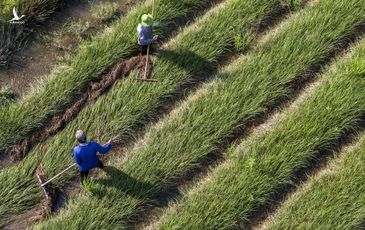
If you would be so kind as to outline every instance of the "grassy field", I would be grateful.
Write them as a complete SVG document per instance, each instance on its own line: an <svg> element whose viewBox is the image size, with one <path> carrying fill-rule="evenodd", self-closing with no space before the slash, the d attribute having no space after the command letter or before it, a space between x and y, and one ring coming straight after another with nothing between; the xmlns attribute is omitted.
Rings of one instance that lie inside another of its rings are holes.
<svg viewBox="0 0 365 230"><path fill-rule="evenodd" d="M26 43L27 38L32 31L36 30L36 27L41 23L47 20L51 14L55 12L62 4L65 0L0 0L0 27L1 31L0 38L0 68L8 65L12 55L14 51L21 49ZM13 8L15 7L19 16L26 15L22 20L25 24L10 24L8 21L13 18Z"/></svg>
<svg viewBox="0 0 365 230"><path fill-rule="evenodd" d="M349 8L340 10L325 1L293 17L287 25L258 50L253 52L249 57L242 58L218 75L218 80L214 81L199 95L186 105L173 116L150 130L142 145L128 153L128 158L118 163L113 159L114 165L106 170L108 175L93 182L93 197L82 194L76 199L58 216L37 227L47 229L58 226L66 226L71 228L87 226L88 222L94 219L105 219L105 226L101 223L92 223L99 227L105 227L107 223L115 223L118 228L125 225L124 221L133 214L135 209L144 210L142 204L146 204L171 183L193 169L199 166L199 161L215 150L220 141L230 135L242 120L248 120L259 113L254 111L263 111L265 107L253 111L248 109L257 99L252 92L264 92L264 88L259 88L255 81L266 82L269 74L276 74L275 69L283 75L283 66L289 67L288 62L292 63L291 73L284 74L291 77L291 81L306 72L302 63L307 63L307 68L321 62L335 47L340 40L350 34L356 24L361 21L361 12L353 13L351 21L342 20L344 15L358 8L358 4L353 1ZM288 53L288 61L284 63L273 63L274 68L267 72L264 65L259 61L264 60L273 62L275 56ZM292 44L291 40L301 44L301 52L293 52L293 47L279 50L285 44ZM308 28L308 24L322 18L329 17L333 18L320 27L316 25ZM291 90L288 85L289 79L283 79L284 83L280 92ZM296 32L299 28L307 31L307 36L312 39L300 39L302 31ZM338 25L339 30L334 32L332 24ZM327 33L336 33L330 41ZM306 52L313 47L317 47L316 51ZM243 85L247 85L248 89L241 90ZM269 105L273 100L264 101ZM242 76L252 76L249 78L242 78ZM257 71L244 72L253 69ZM248 94L251 100L247 102ZM82 213L78 218L76 213ZM323 36L325 41L318 38ZM294 63L294 59L301 60ZM258 93L259 98L263 95ZM335 18L333 12L337 13ZM298 22L299 16L302 20ZM281 98L276 95L276 99Z"/></svg>
<svg viewBox="0 0 365 230"><path fill-rule="evenodd" d="M363 135L355 149L347 150L330 162L330 169L327 169L320 178L311 177L307 188L299 188L299 192L293 197L289 203L279 210L279 214L273 223L266 226L266 229L298 229L302 228L311 229L362 229L364 226L365 210L363 206L365 199L365 186L363 182L364 174L363 170L365 161L365 140ZM364 62L365 58L364 56L361 61Z"/></svg>
<svg viewBox="0 0 365 230"><path fill-rule="evenodd" d="M252 25L263 20L268 15L282 7L279 1L267 1L253 4L248 1L232 1L224 7L224 11L214 10L195 24L184 30L162 50L156 59L153 76L160 81L153 86L137 82L133 79L135 75L115 85L111 91L98 99L96 103L85 108L74 121L69 124L67 128L45 143L37 147L19 165L0 171L0 182L6 189L2 191L0 198L1 202L0 209L1 216L9 215L8 209L13 208L12 212L21 212L37 204L41 195L41 191L32 174L39 163L43 163L49 176L54 175L66 166L71 163L70 150L75 143L73 136L74 131L80 127L92 133L101 132L100 139L104 140L116 134L127 136L132 133L133 127L144 123L149 117L154 116L155 109L162 104L162 100L171 96L183 83L193 80L196 75L216 65L218 58L228 52L229 43L237 32L245 31L254 38L257 34L250 30ZM59 180L57 184L61 186L71 178L75 176L75 171ZM242 28L238 21L245 21L249 29ZM200 36L203 34L210 34L208 41ZM109 105L108 113L105 112L105 105ZM15 195L19 196L17 200L11 198Z"/></svg>
<svg viewBox="0 0 365 230"><path fill-rule="evenodd" d="M356 130L358 122L365 111L365 96L362 91L365 85L364 74L365 69L364 62L365 58L364 51L365 39L361 46L357 47L353 58L349 60L338 60L332 68L323 76L324 80L308 99L291 112L274 128L265 136L258 138L244 148L240 147L227 153L228 160L213 171L205 183L195 189L178 204L167 212L162 220L161 229L229 229L236 227L239 223L248 224L256 210L270 205L274 194L287 186L292 185L298 171L310 165L313 159L319 158L327 151L334 151L341 138ZM307 209L306 213L298 212L295 219L282 221L287 225L281 225L276 229L296 229L307 228L310 220L309 213L314 216L318 214L318 224L309 229L333 229L319 224L333 221L323 218L320 211L316 212L323 204L324 200L318 199L312 202L318 206L312 209ZM331 218L340 222L343 217L339 215L345 212L332 210ZM320 1L316 9L320 10L322 6L327 6L324 14L331 12L328 7L331 1ZM333 18L336 13L331 13ZM334 192L325 188L330 193ZM305 202L300 204L306 206Z"/></svg>
<svg viewBox="0 0 365 230"><path fill-rule="evenodd" d="M16 100L16 96L14 92L9 88L7 87L2 87L4 88L0 88L0 108L6 107L8 106Z"/></svg>
<svg viewBox="0 0 365 230"><path fill-rule="evenodd" d="M145 4L139 4L119 20L114 23L109 30L99 36L93 38L91 42L82 46L79 51L70 61L70 65L56 71L22 99L5 110L0 110L0 122L2 125L0 129L0 148L3 150L10 145L18 142L26 137L34 130L45 125L51 115L62 111L69 104L75 101L85 90L85 88L89 82L99 79L103 73L114 64L125 58L127 58L137 52L136 35L136 26L142 13L151 11L151 5L149 1ZM172 23L177 19L186 16L192 12L207 6L208 0L159 0L156 5L156 11L157 19L160 23L161 27L165 27ZM166 36L167 31L160 30L161 37Z"/></svg>

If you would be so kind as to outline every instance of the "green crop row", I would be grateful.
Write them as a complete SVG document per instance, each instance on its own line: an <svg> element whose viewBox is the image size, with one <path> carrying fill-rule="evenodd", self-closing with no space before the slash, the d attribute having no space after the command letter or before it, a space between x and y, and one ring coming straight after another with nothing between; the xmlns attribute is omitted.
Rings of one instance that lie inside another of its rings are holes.
<svg viewBox="0 0 365 230"><path fill-rule="evenodd" d="M91 197L82 194L71 202L67 208L58 216L40 224L37 228L51 229L61 225L67 228L87 227L90 225L105 228L107 223L113 223L110 228L125 226L125 221L139 210L143 210L143 205L149 202L174 181L193 169L199 167L199 162L215 150L241 124L247 125L247 121L251 120L283 96L289 94L291 89L288 83L292 82L304 74L312 67L326 59L336 48L336 44L351 35L355 28L362 20L361 4L354 1L346 8L333 5L328 1L323 1L311 8L295 16L276 34L271 37L262 47L236 62L217 76L217 80L211 83L190 101L164 122L160 123L149 131L142 145L127 153L127 159L120 162L113 160L114 165L106 169L107 176L95 180L92 186L92 193ZM206 221L202 219L175 228L190 229L219 229L220 225L214 226L193 226ZM105 220L105 226L92 220ZM271 62L271 69L266 68ZM351 17L346 16L352 11ZM302 38L304 32L307 38ZM184 216L179 216L177 222ZM320 24L321 19L326 19ZM222 206L219 210L225 210ZM295 49L298 45L300 50ZM217 222L222 223L222 219Z"/></svg>
<svg viewBox="0 0 365 230"><path fill-rule="evenodd" d="M71 60L70 65L55 72L34 90L23 99L4 110L0 110L0 123L2 124L0 128L0 150L3 150L10 145L18 142L27 137L31 132L40 127L44 126L52 115L63 110L68 105L76 100L86 89L87 84L91 81L98 80L104 72L114 64L124 58L130 57L137 50L136 37L136 28L141 14L151 11L151 3L150 1L145 4L139 4L124 17L114 23L108 31L92 39L90 43L82 45L79 51ZM206 0L158 0L155 5L156 11L156 18L160 23L160 27L166 27L176 19L186 16L192 12L207 6L210 1ZM160 35L166 36L168 31L162 29Z"/></svg>
<svg viewBox="0 0 365 230"><path fill-rule="evenodd" d="M336 60L334 68L329 69L324 76L319 88L294 110L288 113L286 117L273 129L267 135L257 138L244 148L241 146L228 152L228 161L211 172L208 180L194 190L173 208L166 212L161 222L160 229L230 229L241 224L249 224L251 218L255 211L271 205L275 194L293 183L296 173L300 170L307 167L313 159L320 158L323 151L336 151L336 143L344 136L356 129L357 123L365 111L365 95L363 91L365 84L365 40L362 40L362 46L357 48L353 58L349 60ZM320 222L324 224L337 219L339 224L343 219L342 211L333 209L327 214L334 219L329 219L321 215L321 205L325 205L323 199L310 200L314 206L304 212L297 212L294 219L289 218L297 209L290 210L282 225L278 225L276 229L336 229L324 225L320 226ZM358 5L358 1L347 2L349 7L345 10L345 6L340 1L322 0L313 10L322 12L320 18L328 23L338 17L338 21L347 21L351 24L356 24L356 21L349 20L352 16L359 19L364 12L364 3ZM333 27L319 25L315 30L321 31L322 36L327 37L327 32L331 32ZM317 216L318 225L310 227L311 215ZM310 29L307 36L317 39ZM344 28L341 22L337 22L340 28ZM328 190L327 195L337 190ZM331 19L327 20L326 15L330 15ZM347 177L342 183L349 182ZM268 95L273 90L266 90ZM321 187L327 191L329 187ZM354 204L349 201L349 207ZM357 211L357 206L351 206ZM301 57L297 61L304 61ZM254 90L259 91L259 86ZM289 224L288 219L293 220Z"/></svg>
<svg viewBox="0 0 365 230"><path fill-rule="evenodd" d="M227 52L233 37L243 31L254 39L257 35L256 31L251 29L258 23L262 21L269 15L282 9L279 0L273 0L254 3L250 0L241 1L235 0L226 5L221 5L195 24L184 30L163 49L156 58L154 65L153 77L158 79L158 83L152 85L134 80L136 73L128 78L117 83L110 92L102 96L93 104L87 107L62 131L46 142L38 146L21 162L16 166L5 169L0 172L0 183L5 189L0 192L0 217L24 211L32 207L38 203L42 193L37 181L32 176L36 167L42 162L49 177L56 174L73 161L70 153L72 146L76 144L73 137L76 129L81 128L91 133L100 133L100 140L117 134L121 136L129 136L135 126L144 124L149 117L155 116L154 110L163 104L163 100L167 99L183 84L193 80L195 76L215 66L220 57ZM77 173L73 171L56 182L60 187ZM225 11L218 11L224 6ZM237 23L242 21L246 24ZM17 200L13 198L16 194Z"/></svg>
<svg viewBox="0 0 365 230"><path fill-rule="evenodd" d="M252 25L262 20L271 13L280 9L281 5L279 1L271 1L254 2L250 0L243 1L235 0L230 0L218 6L200 20L183 32L166 47L167 49L162 51L155 62L155 70L153 76L159 80L158 85L166 83L159 83L165 78L171 84L173 79L178 80L175 84L192 78L186 73L177 71L182 67L189 68L188 72L196 74L205 70L210 67L225 50L233 35L242 31L241 25L236 23L242 21L246 22L245 27L251 28ZM115 168L105 169L109 174L113 175L111 181L105 182L113 186L111 187L105 187L101 184L95 186L94 190L94 194L104 194L109 197L100 198L106 201L96 200L89 202L87 197L80 198L85 205L79 206L78 200L75 208L71 207L65 218L61 215L56 219L46 223L42 224L42 228L51 229L59 226L58 221L62 220L64 228L77 228L89 227L90 225L94 228L123 228L127 226L126 222L136 213L136 208L146 200L141 197L138 198L132 197L125 199L123 188L136 191L133 186L142 186L146 188L139 191L141 196L148 198L148 194L157 192L158 187L154 188L147 184L140 183ZM99 206L94 208L97 210L92 216L86 213L78 219L70 219L74 211L87 210L95 205ZM102 217L103 221L93 223L88 223L90 219ZM245 29L250 36L254 37L258 34L254 34L249 30ZM123 87L130 88L129 82L124 82ZM112 202L109 201L111 196L119 197ZM119 94L123 91L126 93L125 89L119 89ZM156 102L146 102L148 104L156 104ZM204 34L208 39L200 36ZM176 79L179 75L181 79Z"/></svg>
<svg viewBox="0 0 365 230"><path fill-rule="evenodd" d="M343 153L346 156L340 156L340 159L335 159L335 161L341 160L340 164L334 166L336 171L329 172L319 179L311 178L310 187L306 189L291 201L289 205L282 209L272 225L267 226L267 229L336 229L362 229L364 226L365 210L363 205L365 201L365 186L363 182L364 175L365 153L365 145L364 138L362 138L360 146L354 151Z"/></svg>
<svg viewBox="0 0 365 230"><path fill-rule="evenodd" d="M57 10L64 1L62 0L0 0L0 67L8 65L11 58L12 53L16 50L18 50L26 43L26 39L31 32L34 31L39 24L47 20L49 16ZM13 8L15 8L17 13L21 17L22 15L26 16L21 19L24 24L12 24L8 21L13 18Z"/></svg>

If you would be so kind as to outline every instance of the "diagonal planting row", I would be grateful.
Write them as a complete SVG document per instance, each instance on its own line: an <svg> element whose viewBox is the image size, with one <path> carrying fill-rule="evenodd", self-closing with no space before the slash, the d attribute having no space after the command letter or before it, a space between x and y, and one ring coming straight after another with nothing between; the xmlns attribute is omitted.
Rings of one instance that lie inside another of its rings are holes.
<svg viewBox="0 0 365 230"><path fill-rule="evenodd" d="M365 114L365 95L363 91L365 84L365 51L365 42L363 38L361 46L357 47L353 58L349 60L339 60L335 62L335 67L325 74L323 81L308 99L291 112L269 133L265 136L258 138L245 148L239 147L228 154L228 160L213 171L206 182L196 188L178 204L167 212L161 221L160 229L230 229L240 224L247 224L260 208L270 206L274 195L279 191L283 192L286 187L292 185L296 173L310 164L314 158L319 158L326 152L335 150L339 140L353 131L357 126L359 119ZM274 229L335 229L345 218L349 218L347 211L351 211L351 214L364 213L364 209L360 210L350 200L343 204L342 210L334 207L330 210L323 207L325 215L321 212L322 205L326 205L325 200L314 193L311 199L304 200L285 212L283 219ZM336 2L324 0L319 3L316 9L321 9L335 18L346 12L334 11L337 3L339 7L344 7L340 1ZM340 192L338 187L333 190L321 184L321 188L327 195L343 199L344 192ZM359 9L365 10L363 2L358 6L354 0L348 10L356 17L362 18ZM346 178L337 182L345 187L352 183ZM317 218L316 225L311 225L312 217ZM347 15L340 20L351 21ZM359 222L359 216L355 216L354 223ZM324 224L332 222L331 227ZM300 211L300 204L305 208ZM306 201L311 202L310 207ZM352 193L356 197L355 193L356 189ZM296 213L294 217L292 212Z"/></svg>
<svg viewBox="0 0 365 230"><path fill-rule="evenodd" d="M339 156L336 154L334 159L330 161L328 165L313 176L302 186L296 191L294 196L289 203L280 209L279 214L273 224L266 227L270 229L296 229L300 228L313 229L360 229L364 227L365 210L363 206L365 198L365 187L363 182L364 148L364 136L362 135L360 139L356 138L354 144L347 146ZM350 60L345 60L337 65L337 70L335 70L328 76L332 79L327 79L322 88L327 90L331 90L333 95L337 94L336 97L341 98L341 103L358 103L357 108L361 106L364 113L364 103L361 99L361 92L357 84L364 85L365 69L365 39L362 39L356 47ZM327 104L332 97L321 99L321 104ZM327 97L330 93L321 92L322 97ZM353 113L353 109L346 107L349 110L345 112ZM362 113L361 119L365 118ZM344 116L344 119L351 119ZM362 125L363 120L359 120ZM353 100L357 97L358 101Z"/></svg>
<svg viewBox="0 0 365 230"><path fill-rule="evenodd" d="M154 76L160 76L166 78L167 76L160 75L160 68L166 68L163 61L170 61L182 63L190 59L191 64L201 66L197 69L202 69L205 65L202 58L206 54L216 48L217 43L222 47L228 45L226 44L231 38L231 33L240 32L243 30L236 30L228 25L234 25L236 20L240 20L239 17L243 16L242 20L246 22L246 26L250 28L252 23L262 20L267 14L280 8L279 1L274 1L256 2L254 5L252 1L241 1L233 0L219 6L213 10L209 17L204 18L195 26L191 27L187 30L176 40L172 42L172 47L179 47L169 51L162 51L155 64L155 71ZM114 199L113 206L108 207L107 214L100 214L106 211L103 207L95 207L96 210L100 210L99 214L91 215L83 211L91 208L86 206L78 207L83 209L82 213L86 214L79 217L81 219L67 219L71 221L62 225L70 227L84 227L87 223L88 218L96 218L95 215L103 215L103 221L95 224L99 228L104 228L109 225L110 228L123 226L124 224L120 219L128 219L135 211L135 205L139 205L140 201L132 202L119 202L118 199ZM182 37L190 41L189 49L179 45ZM120 197L122 191L117 190L109 192L103 190L102 194L112 194L116 197ZM209 36L210 40L199 39L200 34L211 34L213 31L216 35ZM172 72L170 67L169 72L171 78L176 78L177 74ZM177 55L173 53L176 50L181 52ZM116 171L117 176L124 176ZM247 32L250 36L254 36L248 30ZM124 185L129 184L122 179ZM122 207L123 212L117 211ZM81 201L86 204L89 201ZM116 226L109 223L116 223ZM47 229L53 226L46 226ZM207 22L211 23L207 27ZM186 52L190 50L196 52ZM98 200L95 204L100 204ZM125 81L124 85L129 83ZM119 180L116 176L113 178ZM180 56L180 61L177 60ZM114 89L119 87L117 85ZM222 34L217 34L218 32Z"/></svg>
<svg viewBox="0 0 365 230"><path fill-rule="evenodd" d="M333 166L335 170L331 170L318 179L311 177L309 187L304 189L286 206L279 210L279 214L272 224L267 226L267 229L298 229L302 228L311 229L360 229L364 228L365 211L364 205L365 199L365 186L363 182L364 174L365 152L365 144L363 136L355 150L342 153L336 161L341 161Z"/></svg>
<svg viewBox="0 0 365 230"><path fill-rule="evenodd" d="M69 66L56 71L33 91L18 102L5 109L0 109L0 150L0 155L9 146L19 142L27 137L33 132L45 126L52 116L63 111L67 107L74 102L84 93L89 82L99 80L105 71L120 60L131 56L137 50L136 37L136 26L139 21L139 18L143 13L151 11L151 0L146 3L138 5L133 9L124 17L114 23L109 30L99 36L95 37L89 44L85 44L72 59ZM161 0L156 2L156 17L162 27L166 27L174 21L206 6L211 1L205 0ZM166 36L168 32L167 30L161 30L161 35Z"/></svg>
<svg viewBox="0 0 365 230"><path fill-rule="evenodd" d="M229 67L218 74L217 79L208 85L195 96L164 121L149 130L147 139L129 153L126 160L113 160L114 164L106 169L107 176L95 180L91 187L93 195L89 196L82 194L72 201L66 209L59 215L37 226L39 228L50 229L60 226L66 226L70 228L82 228L90 225L100 228L127 227L126 222L133 220L133 216L144 210L146 205L178 178L200 166L200 161L208 156L238 128L246 125L259 114L266 110L282 97L289 94L292 88L289 83L299 78L311 68L326 60L335 49L337 44L352 34L356 27L363 22L362 16L365 10L362 3L355 1L348 2L346 7L339 1L331 5L329 0L324 0L311 8L291 18L289 23L267 41L262 47L255 51L248 57L243 57ZM168 226L167 229L220 229L221 225L211 225L207 227L201 224L207 220L202 218L193 222L188 221L186 225ZM169 223L179 222L183 216L179 216ZM221 218L217 223L226 224ZM220 207L217 211L227 209ZM214 219L216 215L209 216ZM236 200L228 204L234 204Z"/></svg>
<svg viewBox="0 0 365 230"><path fill-rule="evenodd" d="M7 215L20 213L33 207L38 203L42 195L42 191L33 175L35 168L42 162L49 177L56 174L73 161L69 151L75 143L73 136L76 129L81 128L92 133L100 132L100 138L105 139L107 131L109 137L114 135L127 136L131 134L133 128L145 122L149 117L154 116L154 112L162 103L163 99L168 99L183 84L194 79L195 75L215 66L220 57L226 53L232 39L236 34L244 31L248 36L255 37L259 35L250 29L259 22L263 21L268 15L281 10L281 1L275 0L256 1L248 0L231 0L225 4L218 6L195 24L186 29L162 50L155 61L153 75L159 82L153 85L137 82L133 79L137 73L124 81L118 82L110 92L100 97L95 104L90 105L83 110L75 120L53 138L38 146L18 165L0 171L0 183L4 189L0 190L0 216L5 218L0 220L4 222ZM60 179L57 183L60 187L75 175L75 171ZM244 26L239 22L245 21Z"/></svg>
<svg viewBox="0 0 365 230"><path fill-rule="evenodd" d="M330 164L330 169L324 168L324 175L318 179L311 177L309 186L300 190L291 202L280 210L277 218L274 223L268 226L269 229L298 229L302 228L311 229L359 229L364 227L365 211L363 204L365 200L365 187L363 181L364 175L365 145L363 135L353 148L347 150L335 159L333 164ZM365 105L363 95L361 88L365 83L365 39L363 39L356 49L351 59L339 64L337 70L330 74L318 96L318 100L324 109L334 98L342 105L334 111L338 114L342 113L341 123L347 122L351 122L358 117L351 115L360 111L364 112ZM328 122L328 127L333 126L339 122L333 120L332 124ZM318 114L314 110L312 114Z"/></svg>

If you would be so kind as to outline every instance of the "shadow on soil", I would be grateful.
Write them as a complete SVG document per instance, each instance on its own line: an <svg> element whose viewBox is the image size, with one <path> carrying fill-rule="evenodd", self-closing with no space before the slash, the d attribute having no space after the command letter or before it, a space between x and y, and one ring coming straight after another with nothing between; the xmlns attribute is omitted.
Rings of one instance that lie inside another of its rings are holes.
<svg viewBox="0 0 365 230"><path fill-rule="evenodd" d="M134 178L113 166L105 166L104 169L105 173L110 177L106 179L96 179L95 182L104 186L109 187L113 187L118 190L124 192L129 195L139 199L149 199L150 195L148 191L152 191L157 188L150 183L142 182ZM100 198L104 196L105 193L102 191L95 191L95 195Z"/></svg>

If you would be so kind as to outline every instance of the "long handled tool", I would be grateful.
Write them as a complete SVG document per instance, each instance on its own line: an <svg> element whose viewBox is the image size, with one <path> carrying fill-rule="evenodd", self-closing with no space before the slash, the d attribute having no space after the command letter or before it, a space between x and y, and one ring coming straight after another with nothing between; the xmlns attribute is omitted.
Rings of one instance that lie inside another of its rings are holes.
<svg viewBox="0 0 365 230"><path fill-rule="evenodd" d="M42 181L44 180L43 176L39 175L42 173L38 172L36 174L37 178L40 183L44 193L47 199L51 199L50 198L46 189L46 185L47 185L55 179L62 175L63 174L67 171L71 169L72 167L76 165L76 163L74 163L68 167L50 179L46 181ZM39 170L43 173L43 168L44 167L40 166Z"/></svg>
<svg viewBox="0 0 365 230"><path fill-rule="evenodd" d="M147 77L147 73L149 65L149 59L150 45L148 45L147 51L146 62L144 71L144 75L143 78L136 78L136 80L139 80L153 82L157 82L157 80L153 79Z"/></svg>
<svg viewBox="0 0 365 230"><path fill-rule="evenodd" d="M145 67L144 74L143 78L136 78L136 80L139 80L153 82L157 82L157 80L153 79L147 77L148 74L147 73L149 65L149 60L150 46L151 46L149 43L147 50L146 62ZM152 9L152 16L155 17L155 0L153 0Z"/></svg>
<svg viewBox="0 0 365 230"><path fill-rule="evenodd" d="M62 171L58 174L53 177L47 181L43 183L41 183L42 188L43 187L48 184L55 179L60 176L64 173L70 169L77 164L75 163L71 165L67 168ZM37 175L37 176L40 182L41 182L41 180L38 174Z"/></svg>
<svg viewBox="0 0 365 230"><path fill-rule="evenodd" d="M55 189L51 187L53 186L46 186L49 185L54 180L59 177L66 172L76 165L76 163L74 163L56 175L49 179L48 180L46 179L47 177L43 168L42 164L37 168L36 175L39 182L48 201L51 197L47 194L52 193L52 191L46 191L49 190L53 190ZM109 140L113 142L118 141L119 137L118 136L116 136Z"/></svg>

